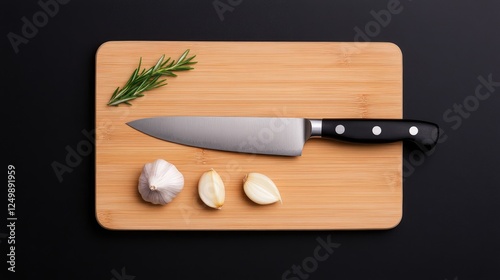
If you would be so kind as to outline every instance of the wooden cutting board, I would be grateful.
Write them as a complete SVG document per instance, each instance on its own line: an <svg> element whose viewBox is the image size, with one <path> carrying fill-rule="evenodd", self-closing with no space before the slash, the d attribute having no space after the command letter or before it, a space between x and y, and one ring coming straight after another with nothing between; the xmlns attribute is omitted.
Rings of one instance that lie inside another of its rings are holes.
<svg viewBox="0 0 500 280"><path fill-rule="evenodd" d="M371 145L341 143L322 139L312 139L307 142L301 157L287 157L240 154L182 146L150 137L127 126L126 122L145 117L179 115L208 116L246 116L332 118L402 118L402 53L396 45L389 43L296 42L154 42L117 41L104 43L96 53L96 214L98 222L107 229L132 230L236 230L367 229L387 229L396 226L402 218L402 143ZM168 86L144 93L144 97L132 101L132 106L110 107L106 104L116 87L124 85L142 57L143 68L149 68L164 54L175 59L187 49L196 56L194 70L179 73L178 77L168 79ZM159 158L164 159L174 164L185 177L185 188L171 203L164 206L153 205L142 200L137 190L138 179L144 164ZM281 192L283 203L264 206L254 204L245 195L242 188L242 180L247 172L262 172L274 181ZM221 210L208 209L198 197L197 186L199 176L212 167L223 177L226 188L226 202Z"/></svg>

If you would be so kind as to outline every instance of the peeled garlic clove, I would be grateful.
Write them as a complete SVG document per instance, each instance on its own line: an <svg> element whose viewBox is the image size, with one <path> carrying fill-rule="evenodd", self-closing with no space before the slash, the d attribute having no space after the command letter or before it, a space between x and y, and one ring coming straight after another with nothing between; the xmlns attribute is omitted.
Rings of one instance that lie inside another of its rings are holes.
<svg viewBox="0 0 500 280"><path fill-rule="evenodd" d="M261 204L271 204L281 200L280 192L274 182L270 178L265 175L258 173L248 173L244 180L244 192L250 199L256 203Z"/></svg>
<svg viewBox="0 0 500 280"><path fill-rule="evenodd" d="M184 183L184 178L183 176L174 165L162 159L157 159L156 161L145 164L139 179L138 190L144 200L156 204L164 205L172 201L175 196L183 189Z"/></svg>
<svg viewBox="0 0 500 280"><path fill-rule="evenodd" d="M224 184L221 178L217 172L213 169L212 169L202 174L200 178L198 185L198 189L199 195L202 201L208 206L214 208L219 209L223 206L225 199L225 189Z"/></svg>

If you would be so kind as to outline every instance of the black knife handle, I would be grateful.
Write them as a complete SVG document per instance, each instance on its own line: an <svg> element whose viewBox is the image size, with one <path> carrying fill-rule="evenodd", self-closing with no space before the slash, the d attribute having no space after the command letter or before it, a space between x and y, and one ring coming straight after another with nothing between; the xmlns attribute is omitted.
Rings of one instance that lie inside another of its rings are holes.
<svg viewBox="0 0 500 280"><path fill-rule="evenodd" d="M321 137L324 138L334 139L343 141L365 143L387 143L399 141L412 141L424 148L430 150L435 146L439 137L439 128L436 124L428 122L415 120L391 119L322 119Z"/></svg>

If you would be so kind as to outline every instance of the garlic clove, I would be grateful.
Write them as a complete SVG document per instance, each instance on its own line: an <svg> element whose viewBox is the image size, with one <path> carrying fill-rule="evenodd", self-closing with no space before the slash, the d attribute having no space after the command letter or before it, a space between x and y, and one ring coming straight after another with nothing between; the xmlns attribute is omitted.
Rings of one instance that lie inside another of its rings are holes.
<svg viewBox="0 0 500 280"><path fill-rule="evenodd" d="M144 200L151 203L164 205L171 202L180 192L184 186L184 178L183 176L174 165L162 159L158 159L153 162L147 163L144 165L143 170L139 178L138 190Z"/></svg>
<svg viewBox="0 0 500 280"><path fill-rule="evenodd" d="M248 173L244 179L244 191L248 198L254 202L258 204L270 204L274 203L278 201L282 202L280 192L275 184L270 178L263 174L257 173Z"/></svg>
<svg viewBox="0 0 500 280"><path fill-rule="evenodd" d="M202 201L208 206L212 208L219 209L222 207L225 201L225 189L224 184L221 178L217 172L213 169L212 169L202 174L199 181L198 185L198 189L199 195Z"/></svg>

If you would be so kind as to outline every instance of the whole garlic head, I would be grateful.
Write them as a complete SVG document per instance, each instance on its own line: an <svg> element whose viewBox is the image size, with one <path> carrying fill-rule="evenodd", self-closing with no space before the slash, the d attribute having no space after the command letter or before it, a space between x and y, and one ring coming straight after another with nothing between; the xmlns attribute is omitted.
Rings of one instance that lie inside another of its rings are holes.
<svg viewBox="0 0 500 280"><path fill-rule="evenodd" d="M172 201L184 187L184 178L183 176L174 165L162 159L158 159L153 162L145 164L139 179L138 190L144 200L156 204L164 205Z"/></svg>

